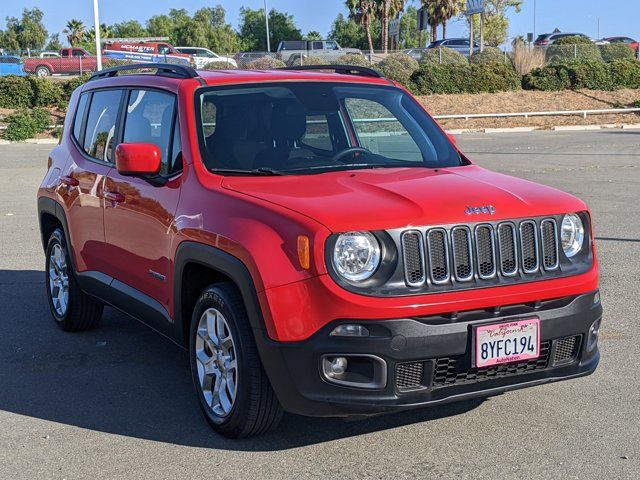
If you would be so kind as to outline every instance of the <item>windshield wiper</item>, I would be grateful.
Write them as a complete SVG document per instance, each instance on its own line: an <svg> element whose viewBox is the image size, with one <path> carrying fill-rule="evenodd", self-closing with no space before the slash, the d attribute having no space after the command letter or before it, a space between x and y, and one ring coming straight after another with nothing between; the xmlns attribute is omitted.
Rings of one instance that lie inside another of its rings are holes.
<svg viewBox="0 0 640 480"><path fill-rule="evenodd" d="M407 166L399 163L397 164L382 164L360 163L355 164L344 164L322 165L310 166L302 168L292 169L288 169L289 172L309 170L332 170L341 169L362 168L395 168Z"/></svg>
<svg viewBox="0 0 640 480"><path fill-rule="evenodd" d="M249 170L239 169L217 168L208 169L213 173L228 174L245 175L268 176L280 176L287 175L286 173L269 167L261 167Z"/></svg>

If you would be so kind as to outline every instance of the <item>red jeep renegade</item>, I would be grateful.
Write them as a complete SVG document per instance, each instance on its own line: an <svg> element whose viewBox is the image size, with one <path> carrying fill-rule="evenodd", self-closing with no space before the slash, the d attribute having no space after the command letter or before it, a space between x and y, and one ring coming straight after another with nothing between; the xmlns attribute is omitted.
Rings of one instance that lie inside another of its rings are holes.
<svg viewBox="0 0 640 480"><path fill-rule="evenodd" d="M298 67L283 70L197 72L187 66L155 64L151 73L118 74L145 64L99 71L72 96L61 142L51 153L47 173L38 193L39 220L46 257L47 293L53 319L63 330L74 331L96 327L105 304L122 310L187 348L200 406L212 428L229 437L255 435L275 427L283 410L310 416L372 415L475 397L591 374L599 362L597 339L602 312L598 287L598 268L588 207L580 200L561 191L483 169L468 159L405 88L370 69L344 66Z"/></svg>

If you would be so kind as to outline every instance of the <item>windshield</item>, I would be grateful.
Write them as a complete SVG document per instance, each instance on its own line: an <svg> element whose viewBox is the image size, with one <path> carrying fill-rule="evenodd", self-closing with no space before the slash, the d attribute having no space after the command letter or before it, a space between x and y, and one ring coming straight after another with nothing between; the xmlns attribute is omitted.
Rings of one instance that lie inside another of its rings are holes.
<svg viewBox="0 0 640 480"><path fill-rule="evenodd" d="M424 167L432 168L457 166L461 164L460 156L447 137L413 98L396 87L371 85L304 82L210 88L198 90L196 106L202 157L208 169L225 174L300 174L359 168Z"/></svg>

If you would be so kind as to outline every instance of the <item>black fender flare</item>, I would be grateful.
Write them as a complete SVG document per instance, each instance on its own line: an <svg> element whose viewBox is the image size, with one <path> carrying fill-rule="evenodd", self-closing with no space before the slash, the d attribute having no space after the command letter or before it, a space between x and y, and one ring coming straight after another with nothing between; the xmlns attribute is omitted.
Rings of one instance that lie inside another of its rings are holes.
<svg viewBox="0 0 640 480"><path fill-rule="evenodd" d="M72 266L74 272L77 272L77 267L75 257L74 247L70 240L68 224L64 208L60 203L48 197L39 197L37 203L39 225L43 250L46 251L47 246L49 239L44 236L43 214L49 214L58 220L62 226L63 232L65 237L67 248L69 249Z"/></svg>

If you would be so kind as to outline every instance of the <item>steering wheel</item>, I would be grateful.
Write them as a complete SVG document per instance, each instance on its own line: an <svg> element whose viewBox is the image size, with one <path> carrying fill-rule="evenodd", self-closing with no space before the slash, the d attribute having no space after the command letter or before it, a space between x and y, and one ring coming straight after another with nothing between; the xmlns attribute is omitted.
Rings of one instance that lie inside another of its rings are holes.
<svg viewBox="0 0 640 480"><path fill-rule="evenodd" d="M361 153L372 153L368 149L361 147L350 147L342 150L337 153L332 157L332 161L337 162L341 160L344 157L351 154L360 152Z"/></svg>

